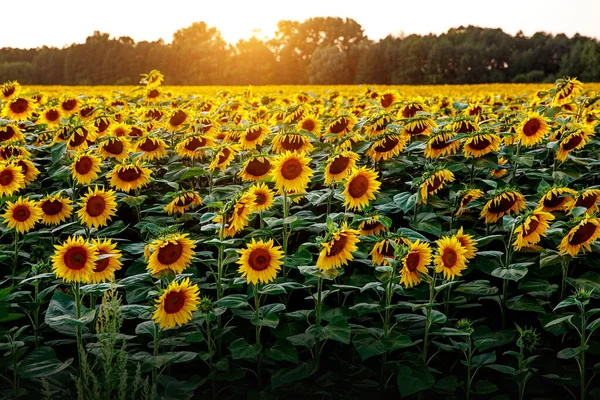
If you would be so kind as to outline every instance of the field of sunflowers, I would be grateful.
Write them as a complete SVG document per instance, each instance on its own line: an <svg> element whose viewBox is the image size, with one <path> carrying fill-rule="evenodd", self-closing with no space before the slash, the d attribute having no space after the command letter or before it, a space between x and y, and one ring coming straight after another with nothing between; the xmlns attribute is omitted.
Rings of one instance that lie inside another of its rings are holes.
<svg viewBox="0 0 600 400"><path fill-rule="evenodd" d="M600 86L565 77L550 85L503 85L403 87L163 87L160 71L142 75L139 87L26 87L10 81L0 86L0 263L3 277L0 286L0 398L77 399L297 398L530 399L600 399L600 312L600 259L600 221L596 215L600 198Z"/></svg>

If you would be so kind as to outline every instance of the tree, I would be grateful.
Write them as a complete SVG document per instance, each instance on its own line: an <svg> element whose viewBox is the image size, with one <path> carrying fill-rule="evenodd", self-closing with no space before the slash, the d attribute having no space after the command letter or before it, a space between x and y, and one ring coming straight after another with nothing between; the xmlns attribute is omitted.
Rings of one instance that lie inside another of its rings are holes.
<svg viewBox="0 0 600 400"><path fill-rule="evenodd" d="M328 46L317 48L313 53L309 67L309 71L308 75L310 84L344 84L351 81L350 72L348 68L348 55L336 46Z"/></svg>

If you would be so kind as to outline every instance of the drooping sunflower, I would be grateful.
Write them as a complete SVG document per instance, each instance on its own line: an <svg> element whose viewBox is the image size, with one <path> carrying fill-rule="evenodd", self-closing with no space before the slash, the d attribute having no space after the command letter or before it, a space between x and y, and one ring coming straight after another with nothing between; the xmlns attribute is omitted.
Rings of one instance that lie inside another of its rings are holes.
<svg viewBox="0 0 600 400"><path fill-rule="evenodd" d="M17 167L19 167L24 176L24 181L26 185L35 181L40 172L37 168L32 161L27 158L23 157L19 157L17 160L13 161Z"/></svg>
<svg viewBox="0 0 600 400"><path fill-rule="evenodd" d="M573 124L568 131L564 132L558 143L558 149L556 152L556 157L559 161L564 162L572 151L578 150L586 146L593 134L590 126L586 124Z"/></svg>
<svg viewBox="0 0 600 400"><path fill-rule="evenodd" d="M466 265L467 260L466 256L467 250L463 248L460 241L456 237L453 236L449 237L444 237L436 241L437 251L434 258L435 270L436 273L443 273L444 279L447 280L452 280L457 276L462 276L461 270L462 271L467 268Z"/></svg>
<svg viewBox="0 0 600 400"><path fill-rule="evenodd" d="M370 117L364 129L366 136L370 138L380 136L385 134L387 127L392 121L392 117L389 113L385 112L379 112L381 113L376 113Z"/></svg>
<svg viewBox="0 0 600 400"><path fill-rule="evenodd" d="M326 135L334 134L338 137L342 137L353 131L352 130L357 122L357 118L352 114L343 114L335 117L329 124L326 131ZM338 138L332 138L327 141L334 141Z"/></svg>
<svg viewBox="0 0 600 400"><path fill-rule="evenodd" d="M225 212L216 216L213 221L218 224L223 224L223 216L225 216L225 224L223 228L224 237L232 237L243 230L248 226L250 214L254 211L254 207L256 203L256 199L254 194L250 192L245 192L240 195L234 200L229 208L223 211Z"/></svg>
<svg viewBox="0 0 600 400"><path fill-rule="evenodd" d="M403 151L410 138L409 136L405 135L388 134L377 140L369 147L366 154L374 161L387 160L398 155L402 151Z"/></svg>
<svg viewBox="0 0 600 400"><path fill-rule="evenodd" d="M392 242L397 246L404 245L410 246L411 242L405 238L398 237L396 238L386 238L381 240L376 243L370 253L372 260L372 264L375 266L391 266L392 264L391 260L395 260L395 251L394 246Z"/></svg>
<svg viewBox="0 0 600 400"><path fill-rule="evenodd" d="M465 191L460 200L459 208L454 215L458 216L462 215L469 210L467 208L470 203L484 196L484 192L479 189L469 189Z"/></svg>
<svg viewBox="0 0 600 400"><path fill-rule="evenodd" d="M17 121L26 121L31 116L34 111L35 107L33 103L27 98L23 97L14 97L6 102L4 109L4 115L8 117L9 119Z"/></svg>
<svg viewBox="0 0 600 400"><path fill-rule="evenodd" d="M187 324L192 318L192 313L197 310L200 302L200 291L198 286L192 283L188 277L181 281L173 281L156 301L156 308L152 318L155 323L160 325L161 329L170 328L170 329Z"/></svg>
<svg viewBox="0 0 600 400"><path fill-rule="evenodd" d="M499 168L497 169L492 169L490 172L490 176L498 179L503 177L508 173L508 169L506 168ZM500 157L498 160L498 165L499 167L503 167L508 165L508 161L505 157Z"/></svg>
<svg viewBox="0 0 600 400"><path fill-rule="evenodd" d="M254 149L258 146L262 145L264 141L270 133L268 126L264 124L251 124L241 133L239 138L239 142L243 149L249 150Z"/></svg>
<svg viewBox="0 0 600 400"><path fill-rule="evenodd" d="M400 100L400 96L397 92L392 90L388 90L382 94L379 100L380 103L383 108L388 108L392 106L392 105Z"/></svg>
<svg viewBox="0 0 600 400"><path fill-rule="evenodd" d="M429 115L425 114L418 114L413 117L403 120L404 128L404 133L405 133L411 136L416 136L420 135L425 136L429 136L431 133L433 128L438 127L433 117Z"/></svg>
<svg viewBox="0 0 600 400"><path fill-rule="evenodd" d="M110 282L114 281L116 271L121 269L122 263L120 260L122 256L120 250L117 249L117 244L110 239L94 239L91 244L96 256L98 257L94 264L93 273L90 277L90 282L95 283Z"/></svg>
<svg viewBox="0 0 600 400"><path fill-rule="evenodd" d="M461 144L460 140L453 140L457 136L456 132L449 130L441 130L434 133L427 140L424 152L425 156L432 159L456 154L460 148Z"/></svg>
<svg viewBox="0 0 600 400"><path fill-rule="evenodd" d="M449 182L453 182L455 179L454 174L450 171L446 169L442 169L431 173L426 174L425 178L419 189L421 197L421 201L425 204L427 203L428 197L435 195L438 191L444 188Z"/></svg>
<svg viewBox="0 0 600 400"><path fill-rule="evenodd" d="M555 87L556 92L553 101L553 105L563 105L570 102L575 97L581 92L583 88L583 84L575 78L568 77L556 80Z"/></svg>
<svg viewBox="0 0 600 400"><path fill-rule="evenodd" d="M10 100L10 99L19 95L21 91L21 85L16 81L10 81L5 83L0 86L0 99L6 101Z"/></svg>
<svg viewBox="0 0 600 400"><path fill-rule="evenodd" d="M549 227L549 221L556 219L553 215L540 209L536 209L524 217L519 225L515 228L514 233L516 235L516 239L513 244L516 250L520 250L524 247L530 247L540 242L542 238L546 236L546 232Z"/></svg>
<svg viewBox="0 0 600 400"><path fill-rule="evenodd" d="M400 109L398 114L398 118L411 118L415 116L419 112L427 112L428 110L427 106L424 103L422 98L418 97L404 103Z"/></svg>
<svg viewBox="0 0 600 400"><path fill-rule="evenodd" d="M55 245L55 251L52 257L52 268L57 277L62 279L66 282L70 282L89 283L98 257L89 242L79 235L75 237L70 237L60 245Z"/></svg>
<svg viewBox="0 0 600 400"><path fill-rule="evenodd" d="M40 115L40 122L45 124L50 127L54 127L59 125L63 114L61 109L57 107L49 107L43 111Z"/></svg>
<svg viewBox="0 0 600 400"><path fill-rule="evenodd" d="M177 213L184 214L188 210L193 207L198 205L202 205L202 200L199 194L195 191L187 191L177 196L168 204L163 209L170 215Z"/></svg>
<svg viewBox="0 0 600 400"><path fill-rule="evenodd" d="M554 186L544 192L537 206L543 211L547 212L567 210L570 202L577 193L575 190L565 187L558 187Z"/></svg>
<svg viewBox="0 0 600 400"><path fill-rule="evenodd" d="M314 148L310 141L310 137L301 133L293 132L288 133L279 133L274 136L272 140L272 149L278 154L284 154L285 152L304 153L310 153Z"/></svg>
<svg viewBox="0 0 600 400"><path fill-rule="evenodd" d="M361 210L368 206L370 201L376 198L375 193L378 193L380 188L381 184L377 179L379 174L375 171L364 167L353 170L345 182L343 194L345 198L344 206L351 210Z"/></svg>
<svg viewBox="0 0 600 400"><path fill-rule="evenodd" d="M525 197L520 193L511 189L506 189L493 196L484 206L480 214L480 218L485 218L485 223L487 224L494 223L505 215L509 215L512 213L518 214L526 208Z"/></svg>
<svg viewBox="0 0 600 400"><path fill-rule="evenodd" d="M30 231L41 218L42 216L42 211L37 206L36 202L31 200L28 198L23 198L20 196L14 203L10 201L6 201L6 210L3 216L6 226L10 229L15 229L17 232L22 234Z"/></svg>
<svg viewBox="0 0 600 400"><path fill-rule="evenodd" d="M214 146L215 142L212 137L207 136L203 135L195 134L181 141L176 145L175 149L177 153L180 157L186 157L192 159L200 158L205 152L206 147Z"/></svg>
<svg viewBox="0 0 600 400"><path fill-rule="evenodd" d="M259 283L267 283L273 281L276 277L277 273L281 268L283 263L281 260L284 256L280 246L274 246L273 238L265 242L261 240L256 241L253 237L245 249L237 250L240 256L237 262L240 265L238 271L242 277L245 277L248 283L256 284Z"/></svg>
<svg viewBox="0 0 600 400"><path fill-rule="evenodd" d="M126 136L107 136L98 146L98 151L103 158L113 158L120 162L128 157L131 145L128 140Z"/></svg>
<svg viewBox="0 0 600 400"><path fill-rule="evenodd" d="M481 157L492 152L496 152L500 149L501 140L500 136L494 133L490 133L490 131L479 131L471 135L465 139L463 150L464 157L468 158L472 157L476 158Z"/></svg>
<svg viewBox="0 0 600 400"><path fill-rule="evenodd" d="M148 261L147 269L154 275L166 270L170 270L177 274L181 274L191 263L194 256L195 243L189 238L187 233L177 233L173 234L169 234L154 240L147 245L144 253L147 263Z"/></svg>
<svg viewBox="0 0 600 400"><path fill-rule="evenodd" d="M213 154L213 158L208 168L210 171L214 171L218 169L223 173L227 167L231 164L239 150L239 145L222 145L214 150Z"/></svg>
<svg viewBox="0 0 600 400"><path fill-rule="evenodd" d="M309 132L318 137L322 136L321 135L322 124L321 120L314 115L310 114L306 114L297 124L297 130L299 131L304 130Z"/></svg>
<svg viewBox="0 0 600 400"><path fill-rule="evenodd" d="M145 186L150 182L151 170L139 161L132 162L126 162L121 164L115 165L114 169L107 176L110 180L111 186L119 190L127 193Z"/></svg>
<svg viewBox="0 0 600 400"><path fill-rule="evenodd" d="M13 163L9 162L0 162L0 196L9 196L17 192L25 187L25 177L21 169Z"/></svg>
<svg viewBox="0 0 600 400"><path fill-rule="evenodd" d="M117 205L115 191L100 189L96 186L93 191L90 186L87 193L82 197L82 200L79 204L80 208L77 212L78 217L82 224L88 227L92 227L96 228L106 226L108 223L116 213Z"/></svg>
<svg viewBox="0 0 600 400"><path fill-rule="evenodd" d="M4 125L0 125L0 142L9 143L19 141L24 139L25 137L22 132L19 128L17 124L8 124Z"/></svg>
<svg viewBox="0 0 600 400"><path fill-rule="evenodd" d="M101 167L102 162L100 158L88 152L86 153L80 153L75 156L70 168L73 179L80 185L89 185L93 180L97 179L101 170L100 165Z"/></svg>
<svg viewBox="0 0 600 400"><path fill-rule="evenodd" d="M591 251L591 244L600 238L600 221L596 218L590 217L587 213L568 233L561 241L557 249L563 254L568 254L574 257L583 249L583 252Z"/></svg>
<svg viewBox="0 0 600 400"><path fill-rule="evenodd" d="M188 110L186 110L179 108L175 108L171 113L165 121L165 127L171 131L175 131L181 128L192 119Z"/></svg>
<svg viewBox="0 0 600 400"><path fill-rule="evenodd" d="M600 200L600 190L596 189L586 189L574 195L565 205L565 210L572 210L577 207L582 207L586 208L586 212L589 214L595 213L599 210L598 203Z"/></svg>
<svg viewBox="0 0 600 400"><path fill-rule="evenodd" d="M299 192L303 192L310 182L313 172L309 166L311 159L305 156L304 153L295 153L287 151L274 159L272 164L273 168L271 172L271 176L277 189L282 190Z"/></svg>
<svg viewBox="0 0 600 400"><path fill-rule="evenodd" d="M72 115L77 112L80 106L80 99L70 94L66 94L61 97L60 102L60 109L67 117Z"/></svg>
<svg viewBox="0 0 600 400"><path fill-rule="evenodd" d="M541 143L548 133L549 131L549 127L545 120L537 113L533 112L528 114L527 118L523 120L518 129L518 138L523 146L529 147Z"/></svg>
<svg viewBox="0 0 600 400"><path fill-rule="evenodd" d="M428 267L431 263L432 257L432 252L429 244L418 239L409 245L402 260L401 276L400 283L405 285L407 287L411 287L421 282L423 277L428 275Z"/></svg>
<svg viewBox="0 0 600 400"><path fill-rule="evenodd" d="M351 172L355 169L356 163L360 156L352 151L342 151L331 156L327 161L325 167L324 182L327 186L333 182L340 182L346 179Z"/></svg>
<svg viewBox="0 0 600 400"><path fill-rule="evenodd" d="M146 135L136 141L135 146L136 151L143 153L139 157L139 159L144 160L149 160L160 159L166 155L167 153L168 146L164 140L159 137Z"/></svg>
<svg viewBox="0 0 600 400"><path fill-rule="evenodd" d="M472 235L467 234L463 232L463 228L462 226L455 235L456 239L460 242L461 246L466 250L465 257L469 260L474 258L477 251L476 242Z"/></svg>
<svg viewBox="0 0 600 400"><path fill-rule="evenodd" d="M271 208L274 202L274 196L273 192L269 189L267 185L263 183L258 183L251 186L247 191L255 196L254 211L258 212L265 211Z"/></svg>
<svg viewBox="0 0 600 400"><path fill-rule="evenodd" d="M78 115L81 120L91 120L96 112L97 105L96 105L92 103L86 103L82 105L81 106L78 111Z"/></svg>
<svg viewBox="0 0 600 400"><path fill-rule="evenodd" d="M49 195L39 201L38 206L42 212L41 222L46 225L58 225L67 220L71 216L73 209L71 199L61 197L59 193L54 195Z"/></svg>
<svg viewBox="0 0 600 400"><path fill-rule="evenodd" d="M271 172L272 168L272 164L268 156L260 155L255 157L252 157L245 161L239 173L238 174L243 181L255 181L263 179L269 176Z"/></svg>
<svg viewBox="0 0 600 400"><path fill-rule="evenodd" d="M358 239L359 232L349 228L345 222L341 228L336 229L327 236L325 241L321 242L322 249L316 263L317 267L321 270L327 270L339 268L344 265L348 265L348 261L354 260L352 253L358 249L356 245L361 241Z"/></svg>
<svg viewBox="0 0 600 400"><path fill-rule="evenodd" d="M476 132L480 130L478 123L472 117L466 116L459 116L454 119L452 125L452 130L458 134L470 134Z"/></svg>
<svg viewBox="0 0 600 400"><path fill-rule="evenodd" d="M358 230L361 236L375 235L377 236L381 233L387 231L388 228L380 221L380 217L378 215L374 215L369 217L361 222L359 226Z"/></svg>
<svg viewBox="0 0 600 400"><path fill-rule="evenodd" d="M70 150L79 152L88 149L90 143L92 143L96 138L95 128L91 123L86 125L80 125L76 127L69 131L71 133L67 141L67 148Z"/></svg>
<svg viewBox="0 0 600 400"><path fill-rule="evenodd" d="M8 160L11 158L20 158L24 157L29 158L31 153L23 146L19 145L5 144L1 144L0 147L0 160Z"/></svg>

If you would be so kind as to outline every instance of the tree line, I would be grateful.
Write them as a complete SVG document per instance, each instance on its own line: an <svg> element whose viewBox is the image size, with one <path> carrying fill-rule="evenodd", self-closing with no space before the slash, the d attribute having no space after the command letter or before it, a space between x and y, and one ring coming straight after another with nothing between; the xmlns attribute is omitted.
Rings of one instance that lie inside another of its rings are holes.
<svg viewBox="0 0 600 400"><path fill-rule="evenodd" d="M521 31L513 36L500 30L471 26L454 28L443 34L391 36L373 42L365 36L363 28L355 20L329 17L316 17L302 22L285 20L280 22L273 38L263 41L253 37L230 46L222 37L219 31L203 22L198 22L176 32L170 44L161 40L136 42L129 37L112 38L108 33L96 32L83 43L62 48L46 47L31 49L0 48L0 81L17 80L24 84L71 85L136 84L140 73L155 69L165 74L165 84L178 85L343 84L464 84L502 82L551 82L561 76L575 76L584 81L600 81L600 43L596 39L578 35L570 38L563 34L555 35L539 32L528 38Z"/></svg>

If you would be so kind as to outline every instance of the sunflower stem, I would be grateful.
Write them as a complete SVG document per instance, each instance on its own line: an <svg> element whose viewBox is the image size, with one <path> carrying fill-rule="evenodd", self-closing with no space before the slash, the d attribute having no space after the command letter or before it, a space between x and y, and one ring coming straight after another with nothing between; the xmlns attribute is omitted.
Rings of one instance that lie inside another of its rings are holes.
<svg viewBox="0 0 600 400"><path fill-rule="evenodd" d="M322 286L323 280L321 277L317 277L317 300L315 306L316 325L321 327L321 317L322 295ZM315 356L318 366L320 359L320 352L321 348L320 341L317 337L315 347Z"/></svg>
<svg viewBox="0 0 600 400"><path fill-rule="evenodd" d="M435 289L436 273L434 272L432 279L430 283L429 297L429 301L426 313L426 323L425 327L423 347L422 358L425 365L427 365L427 357L429 341L429 331L431 323L431 312L433 305L434 295Z"/></svg>
<svg viewBox="0 0 600 400"><path fill-rule="evenodd" d="M471 398L471 387L473 378L472 375L472 366L471 368L472 360L472 353L473 355L472 348L471 335L469 335L468 338L468 351L467 358L468 356L467 363L467 383L466 392L466 400L470 400Z"/></svg>
<svg viewBox="0 0 600 400"><path fill-rule="evenodd" d="M223 211L222 216L221 224L219 230L219 240L218 249L217 272L216 282L217 288L217 301L222 298L223 294L222 281L223 270L223 266L224 260L223 261L224 251L223 243L224 237L224 227L226 216ZM220 357L221 353L222 343L221 336L219 336L217 342L217 353ZM217 315L217 324L220 329L222 326L222 320L221 315ZM211 183L212 181L212 174L211 176Z"/></svg>
<svg viewBox="0 0 600 400"><path fill-rule="evenodd" d="M255 327L256 339L256 344L260 345L261 342L260 337L260 319L259 314L260 306L259 285L254 283L253 288L255 307L255 317L256 323ZM261 357L259 353L256 357L257 367L257 386L259 390L261 389L262 377L262 372Z"/></svg>
<svg viewBox="0 0 600 400"><path fill-rule="evenodd" d="M18 231L15 230L14 251L13 263L12 274L12 279L15 279L16 271L18 263L18 259L19 247L18 248L19 240L19 235Z"/></svg>
<svg viewBox="0 0 600 400"><path fill-rule="evenodd" d="M470 186L473 186L474 182L475 175L474 173L475 161L473 158L471 161L470 178Z"/></svg>
<svg viewBox="0 0 600 400"><path fill-rule="evenodd" d="M80 282L76 282L72 287L74 295L75 301L75 314L76 320L79 320L81 316L81 305L80 286ZM81 369L82 355L83 350L82 335L81 327L78 323L76 326L76 338L77 342L78 354L79 367L80 373L82 373Z"/></svg>
<svg viewBox="0 0 600 400"><path fill-rule="evenodd" d="M561 289L560 300L564 299L566 287L566 280L568 276L568 271L569 263L568 261L562 263L562 276Z"/></svg>
<svg viewBox="0 0 600 400"><path fill-rule="evenodd" d="M387 339L390 331L389 327L390 327L391 312L390 307L394 291L395 281L395 274L396 268L392 266L392 272L388 284L386 292L385 303L384 325L383 338ZM384 393L386 384L386 373L387 351L382 354L381 377L381 392Z"/></svg>
<svg viewBox="0 0 600 400"><path fill-rule="evenodd" d="M285 188L283 188L283 217L284 219L282 228L283 242L282 246L284 257L288 256L287 255L288 243L289 238L288 225L286 221L288 217L289 210L287 192ZM284 268L284 281L287 281L288 269L290 268Z"/></svg>
<svg viewBox="0 0 600 400"><path fill-rule="evenodd" d="M513 167L511 179L511 183L515 183L514 182L516 176L516 172L518 167L518 159L520 154L521 146L521 142L519 141L517 145L516 155L515 160Z"/></svg>
<svg viewBox="0 0 600 400"><path fill-rule="evenodd" d="M158 324L154 323L153 348L153 355L156 359L159 353L159 345L160 331L158 327ZM157 369L155 366L152 371L152 382L153 386L157 384Z"/></svg>

